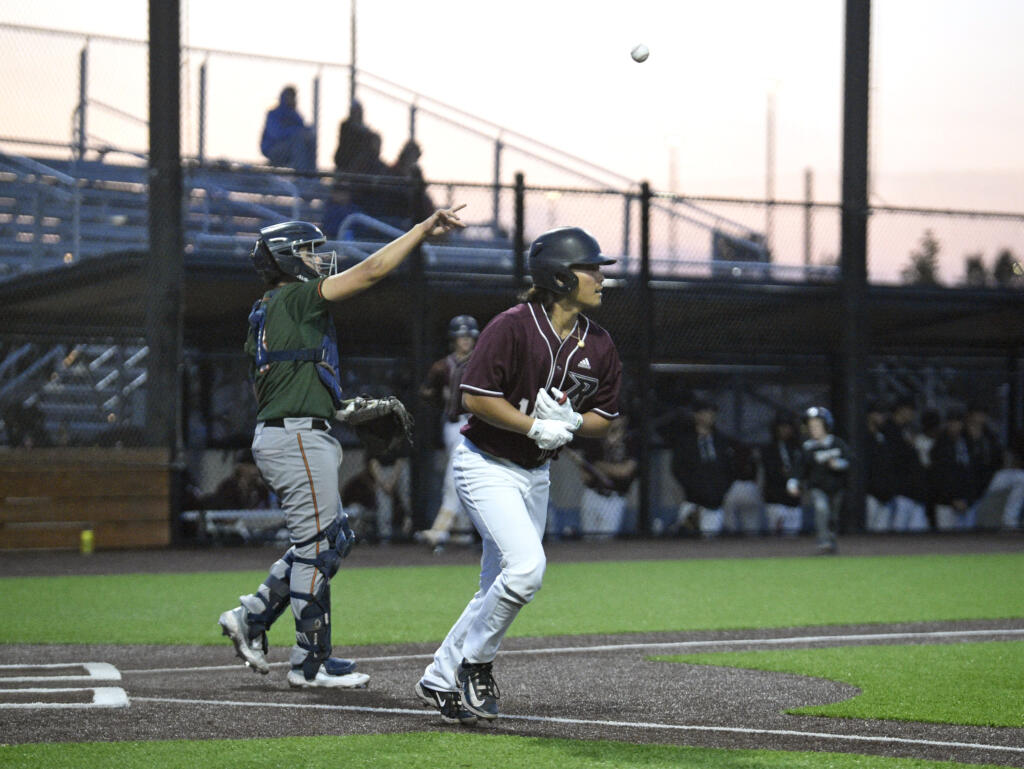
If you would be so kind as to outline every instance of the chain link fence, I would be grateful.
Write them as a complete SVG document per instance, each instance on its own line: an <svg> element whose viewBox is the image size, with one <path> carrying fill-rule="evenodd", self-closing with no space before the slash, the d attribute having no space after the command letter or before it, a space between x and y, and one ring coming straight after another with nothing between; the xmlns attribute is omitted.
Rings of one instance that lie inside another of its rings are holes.
<svg viewBox="0 0 1024 769"><path fill-rule="evenodd" d="M296 218L321 226L346 267L366 257L434 206L465 204L466 232L431 245L378 288L337 308L344 385L349 394L395 394L414 408L418 421L416 448L390 465L395 491L365 486L366 458L353 434L335 427L346 451L341 475L369 539L404 539L428 525L440 503L444 458L441 415L418 394L429 364L448 353L447 324L454 315L472 314L482 326L513 303L529 281L522 251L539 233L573 224L590 230L617 264L607 267L604 305L595 317L614 337L625 366L622 399L625 428L617 446L577 446L554 463L550 536L699 534L679 520L686 496L671 462L679 437L691 431L697 404L714 404L718 429L742 457L770 441L776 416L837 403L842 312L839 205L810 201L751 201L651 193L586 163L366 75L359 90L368 124L382 129L382 157L393 157L412 136L422 147L426 202L405 177L332 172L339 123L348 113L348 67L189 49L184 53L183 96L185 323L181 394L152 391L145 305L148 241L146 44L139 42L0 26L0 43L15 53L17 76L4 79L0 94L27 107L10 115L0 137L0 287L7 317L0 334L0 443L21 449L149 446L146 399L180 399L179 448L186 483L176 507L185 512L179 535L200 539L279 540L282 526L272 496L251 473L247 451L255 415L243 346L248 308L262 290L247 257L261 226ZM886 319L873 320L877 345L869 341L866 389L872 398L911 399L918 412L983 404L1002 446L1021 430L1021 348L1004 345L1021 313L987 308L1012 304L1023 282L1024 215L878 208L869 213L868 273L871 283L917 286L936 318L911 314L912 297L901 294L889 309L893 324L918 324L934 330L926 345L888 343ZM263 116L287 82L298 85L300 111L315 121L317 169L303 174L266 166L257 149ZM644 458L623 488L600 488L593 471L605 456ZM29 65L29 53L60 63L66 79L45 85L47 100L27 97L44 89ZM962 350L971 337L971 316L1002 327L996 342L982 350ZM613 528L580 502L594 491L619 507ZM454 133L461 149L443 177L430 171ZM737 461L737 480L759 483L759 463ZM971 289L950 295L929 293L942 287ZM861 511L850 511L849 526L862 526ZM944 332L960 349L941 347ZM771 530L762 516L756 530Z"/></svg>

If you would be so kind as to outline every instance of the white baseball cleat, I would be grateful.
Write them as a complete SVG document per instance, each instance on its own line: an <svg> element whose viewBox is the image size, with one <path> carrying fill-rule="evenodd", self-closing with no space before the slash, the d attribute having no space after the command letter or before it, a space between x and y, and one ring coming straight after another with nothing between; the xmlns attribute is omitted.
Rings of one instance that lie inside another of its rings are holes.
<svg viewBox="0 0 1024 769"><path fill-rule="evenodd" d="M301 668L294 668L287 674L287 680L290 686L294 688L365 688L369 680L369 675L358 672L352 672L340 675L332 675L327 672L322 664L313 679L307 679Z"/></svg>
<svg viewBox="0 0 1024 769"><path fill-rule="evenodd" d="M250 639L248 625L245 619L245 608L240 606L232 610L226 611L220 615L218 623L222 629L222 633L230 639L235 646L236 654L251 668L256 672L263 674L269 673L270 668L265 656L265 633L254 639Z"/></svg>

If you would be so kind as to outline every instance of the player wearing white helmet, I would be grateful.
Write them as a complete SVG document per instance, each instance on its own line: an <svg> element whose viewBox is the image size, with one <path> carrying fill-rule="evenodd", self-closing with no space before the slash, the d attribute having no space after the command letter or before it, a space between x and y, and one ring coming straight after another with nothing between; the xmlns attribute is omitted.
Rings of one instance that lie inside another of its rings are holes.
<svg viewBox="0 0 1024 769"><path fill-rule="evenodd" d="M813 508L818 551L824 554L834 554L838 550L836 536L838 523L844 500L850 461L850 453L846 443L832 433L834 426L833 416L827 408L815 406L807 409L802 416L809 436L801 447L801 460L795 475L788 483L790 495L799 496L801 491L806 492Z"/></svg>

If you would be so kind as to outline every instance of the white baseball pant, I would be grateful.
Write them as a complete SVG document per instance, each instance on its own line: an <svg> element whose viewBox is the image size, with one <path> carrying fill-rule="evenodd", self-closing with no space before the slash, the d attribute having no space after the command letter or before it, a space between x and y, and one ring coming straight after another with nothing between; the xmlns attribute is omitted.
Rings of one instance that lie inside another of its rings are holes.
<svg viewBox="0 0 1024 769"><path fill-rule="evenodd" d="M489 662L493 660L508 629L520 610L540 589L546 564L542 541L546 521L550 483L549 462L535 469L526 469L508 461L483 453L467 440L455 448L452 465L458 495L482 539L481 573L478 590L435 653L432 663L425 669L422 681L429 687L444 691L458 691L457 672L463 658L472 663Z"/></svg>

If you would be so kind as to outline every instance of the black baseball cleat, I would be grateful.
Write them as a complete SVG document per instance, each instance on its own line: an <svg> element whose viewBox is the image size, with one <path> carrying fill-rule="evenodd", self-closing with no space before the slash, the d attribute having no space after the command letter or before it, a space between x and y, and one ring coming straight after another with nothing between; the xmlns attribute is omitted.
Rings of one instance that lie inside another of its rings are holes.
<svg viewBox="0 0 1024 769"><path fill-rule="evenodd" d="M458 681L462 689L462 699L464 707L470 712L481 718L488 720L495 720L498 716L498 706L497 701L501 696L492 673L492 663L469 663L464 659L461 664L457 676Z"/></svg>
<svg viewBox="0 0 1024 769"><path fill-rule="evenodd" d="M416 683L415 692L424 705L437 709L440 713L442 720L447 723L460 723L466 725L475 724L478 717L464 707L460 693L456 691L444 691L433 689L420 682Z"/></svg>

